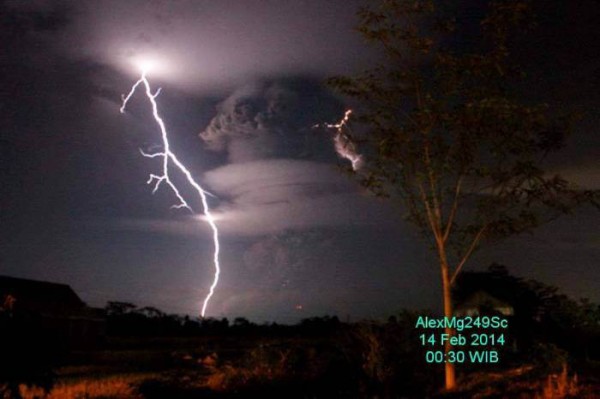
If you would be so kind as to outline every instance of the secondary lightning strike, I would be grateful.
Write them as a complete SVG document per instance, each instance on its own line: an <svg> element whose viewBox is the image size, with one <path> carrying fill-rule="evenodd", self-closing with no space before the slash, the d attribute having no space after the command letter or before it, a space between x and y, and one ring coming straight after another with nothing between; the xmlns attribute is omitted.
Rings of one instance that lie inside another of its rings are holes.
<svg viewBox="0 0 600 399"><path fill-rule="evenodd" d="M217 225L208 205L207 196L211 194L206 192L193 178L189 170L185 167L171 150L166 127L164 122L158 112L158 106L155 98L160 94L160 88L153 94L151 90L150 84L146 76L146 70L143 68L141 77L132 87L128 95L123 97L123 102L119 112L124 113L127 104L135 92L139 85L145 86L145 93L152 105L153 116L160 129L163 143L163 152L147 153L141 150L140 151L143 156L149 158L162 157L162 175L150 174L147 184L154 183L153 194L157 191L161 183L167 184L172 190L179 201L180 202L172 207L177 208L187 208L190 212L195 213L191 207L186 201L170 178L169 171L169 160L184 174L189 184L197 191L201 199L205 219L212 229L214 245L214 253L213 258L215 269L214 279L208 294L204 300L200 316L204 317L208 303L213 295L219 279L220 274L219 251L220 253L219 235Z"/></svg>
<svg viewBox="0 0 600 399"><path fill-rule="evenodd" d="M357 153L355 146L348 135L344 133L344 127L347 127L347 123L353 110L347 110L345 113L343 118L336 124L324 124L325 127L331 129L335 129L336 133L334 139L334 144L336 152L342 157L349 160L351 162L353 170L357 171L360 167L362 160L362 156ZM317 128L319 125L315 125Z"/></svg>

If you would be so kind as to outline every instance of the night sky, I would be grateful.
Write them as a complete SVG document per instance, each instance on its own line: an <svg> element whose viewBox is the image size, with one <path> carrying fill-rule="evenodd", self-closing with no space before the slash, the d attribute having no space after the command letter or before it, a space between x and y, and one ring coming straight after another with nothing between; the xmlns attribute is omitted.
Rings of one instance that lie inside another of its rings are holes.
<svg viewBox="0 0 600 399"><path fill-rule="evenodd" d="M0 1L0 274L69 284L89 305L102 306L109 300L120 300L182 314L197 315L212 280L212 242L208 225L186 211L169 209L176 200L164 186L154 196L146 183L149 173L160 173L160 161L143 158L138 150L159 150L160 137L147 100L140 94L133 98L125 114L118 113L122 97L139 77L138 63L149 58L156 63L148 77L155 88L163 87L157 100L172 137L173 150L215 197L210 199L222 234L222 276L206 316L285 322L326 314L352 319L385 317L403 308L441 308L438 268L425 244L402 218L403 210L389 201L373 197L340 170L348 162L335 154L331 133L312 126L339 121L347 104L322 84L330 75L357 73L373 65L381 56L354 31L359 0L319 1L153 1ZM522 86L523 98L546 101L560 109L585 113L564 151L556 156L550 168L586 188L600 189L600 115L600 4L596 1L533 1L539 25L515 54L529 73L529 84ZM536 231L481 250L467 265L467 269L485 269L492 262L504 263L513 274L555 285L570 295L600 301L600 256L599 213L585 207ZM482 1L457 1L458 21L468 25L480 18ZM458 39L467 45L473 38L466 34Z"/></svg>

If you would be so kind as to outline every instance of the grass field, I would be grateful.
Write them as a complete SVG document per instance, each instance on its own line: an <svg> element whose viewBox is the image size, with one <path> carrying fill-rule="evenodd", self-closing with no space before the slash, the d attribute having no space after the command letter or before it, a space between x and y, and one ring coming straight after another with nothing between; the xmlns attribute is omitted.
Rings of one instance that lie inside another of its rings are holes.
<svg viewBox="0 0 600 399"><path fill-rule="evenodd" d="M503 369L473 371L460 374L460 392L449 394L439 391L442 370L393 369L383 353L371 348L354 353L356 348L345 348L333 338L274 338L222 339L214 338L173 338L115 339L108 343L110 349L99 351L73 353L67 364L54 370L53 384L46 390L35 384L20 384L18 390L23 399L37 399L130 398L135 399L172 398L241 398L245 397L276 398L416 398L423 397L456 398L597 398L600 387L598 365L590 364L590 369L580 375L566 368L543 374L532 365L516 366ZM9 399L8 386L4 386L4 397Z"/></svg>

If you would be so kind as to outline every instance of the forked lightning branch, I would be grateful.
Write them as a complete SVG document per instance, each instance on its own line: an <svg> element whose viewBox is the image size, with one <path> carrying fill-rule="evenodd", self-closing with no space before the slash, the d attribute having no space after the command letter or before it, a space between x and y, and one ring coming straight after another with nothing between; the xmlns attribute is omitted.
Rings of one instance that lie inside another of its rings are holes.
<svg viewBox="0 0 600 399"><path fill-rule="evenodd" d="M159 158L162 162L162 170L160 175L154 174L150 174L147 184L154 184L153 193L157 191L161 184L167 185L174 193L179 202L172 207L177 208L185 208L194 213L194 211L171 179L170 166L181 172L185 177L187 182L191 185L198 194L202 204L204 216L212 231L214 246L213 260L214 264L214 278L208 293L203 302L200 316L205 317L206 309L218 283L220 274L219 253L220 249L218 229L213 215L211 214L207 199L208 193L195 181L190 172L180 161L172 151L171 152L168 134L165 124L159 113L156 98L160 92L160 88L153 94L149 82L146 76L147 69L143 67L141 77L132 87L128 95L124 96L122 106L119 112L124 113L127 104L140 85L144 87L146 96L151 103L153 116L160 129L162 141L162 151L151 153L146 153L140 150L143 156L150 158Z"/></svg>
<svg viewBox="0 0 600 399"><path fill-rule="evenodd" d="M146 76L149 65L143 65L140 79L135 82L128 94L124 96L120 112L124 113L128 103L138 88L143 85L146 96L151 104L153 117L160 129L162 141L162 151L150 153L139 150L143 156L149 158L159 158L162 162L162 169L161 174L150 174L147 184L154 184L153 193L157 191L162 184L167 185L178 199L178 203L171 207L176 208L184 208L195 214L193 209L183 196L171 178L170 165L184 175L187 181L197 193L202 203L202 212L212 231L214 246L213 262L214 266L214 278L202 305L201 316L204 317L209 302L213 295L219 280L220 270L219 255L220 249L218 229L208 204L207 195L211 194L204 190L194 179L189 171L171 150L168 133L164 122L159 113L156 98L160 93L160 88L153 93L149 82ZM335 148L339 155L351 162L354 170L358 169L362 160L361 155L357 153L354 144L343 131L347 124L352 111L348 110L341 121L336 124L325 124L325 127L337 130L334 139Z"/></svg>

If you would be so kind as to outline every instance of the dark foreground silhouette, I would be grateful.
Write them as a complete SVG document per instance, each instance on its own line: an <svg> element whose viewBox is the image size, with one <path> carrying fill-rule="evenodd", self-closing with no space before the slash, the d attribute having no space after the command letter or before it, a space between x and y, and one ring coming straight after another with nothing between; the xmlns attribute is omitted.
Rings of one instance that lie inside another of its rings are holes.
<svg viewBox="0 0 600 399"><path fill-rule="evenodd" d="M510 326L506 331L506 345L486 348L499 350L501 361L495 364L472 364L468 362L458 365L459 389L455 392L442 392L443 364L427 364L420 336L424 332L415 326L419 316L433 314L425 311L403 311L384 322L343 323L334 316L308 318L295 325L256 324L244 319L197 319L166 314L155 308L139 308L129 303L109 302L105 310L104 334L91 341L71 342L57 332L65 326L49 325L41 316L9 304L4 305L0 314L0 397L55 398L231 398L252 397L275 398L370 398L481 397L485 398L524 397L538 398L553 397L593 398L600 388L600 308L588 301L575 301L538 282L522 280L509 275L504 268L495 265L487 272L465 272L457 284L458 310L497 314L499 309L507 312Z"/></svg>

